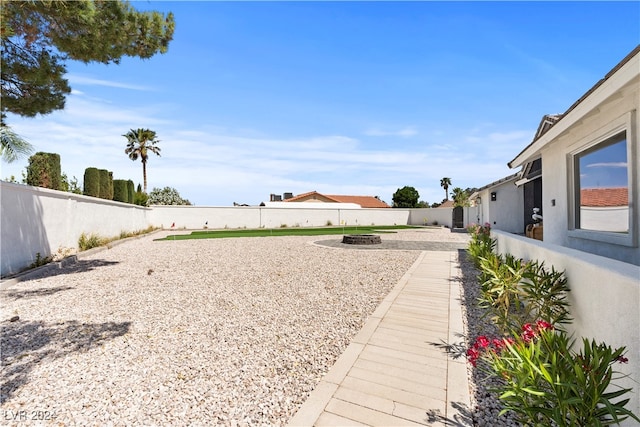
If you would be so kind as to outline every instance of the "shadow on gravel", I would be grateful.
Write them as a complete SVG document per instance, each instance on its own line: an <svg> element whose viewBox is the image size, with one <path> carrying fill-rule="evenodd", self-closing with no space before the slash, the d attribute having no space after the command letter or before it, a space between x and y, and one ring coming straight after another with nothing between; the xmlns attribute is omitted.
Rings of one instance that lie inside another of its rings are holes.
<svg viewBox="0 0 640 427"><path fill-rule="evenodd" d="M66 274L71 274L88 272L102 267L106 267L118 264L120 263L117 261L109 261L97 259L98 260L78 260L74 262L65 261L64 266L60 266L60 263L54 263L46 265L34 271L29 271L16 278L19 282L23 282Z"/></svg>
<svg viewBox="0 0 640 427"><path fill-rule="evenodd" d="M6 298L15 300L25 298L32 298L49 296L66 290L75 289L74 287L65 286L56 287L46 288L31 290L14 290L10 289L4 293L4 297Z"/></svg>
<svg viewBox="0 0 640 427"><path fill-rule="evenodd" d="M427 426L435 423L438 425L446 424L448 426L468 427L474 425L472 414L468 406L459 402L451 402L452 407L460 413L450 419L442 415L439 410L431 410L427 411Z"/></svg>
<svg viewBox="0 0 640 427"><path fill-rule="evenodd" d="M3 404L12 398L18 389L29 382L31 371L38 365L53 359L64 357L76 352L84 352L101 345L106 341L125 335L130 330L131 322L83 323L71 321L49 324L42 322L16 321L18 322L3 322L0 326L0 347L2 351L0 355L0 362L3 373L0 383L0 404Z"/></svg>

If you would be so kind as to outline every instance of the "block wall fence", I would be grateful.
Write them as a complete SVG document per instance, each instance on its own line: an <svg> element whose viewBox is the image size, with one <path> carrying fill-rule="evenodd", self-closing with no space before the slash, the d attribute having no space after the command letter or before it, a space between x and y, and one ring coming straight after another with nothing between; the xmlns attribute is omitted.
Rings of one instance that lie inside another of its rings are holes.
<svg viewBox="0 0 640 427"><path fill-rule="evenodd" d="M323 207L306 208L248 207L153 206L148 208L65 192L0 181L0 278L15 274L34 262L38 253L43 257L54 254L60 249L78 249L78 240L82 233L94 233L104 237L117 237L122 232L131 232L145 229L151 226L169 229L173 223L176 229L202 230L205 226L209 229L304 227L326 226L329 222L333 225L422 225L435 223L452 228L452 208L416 209L351 209ZM465 225L469 211L465 209Z"/></svg>

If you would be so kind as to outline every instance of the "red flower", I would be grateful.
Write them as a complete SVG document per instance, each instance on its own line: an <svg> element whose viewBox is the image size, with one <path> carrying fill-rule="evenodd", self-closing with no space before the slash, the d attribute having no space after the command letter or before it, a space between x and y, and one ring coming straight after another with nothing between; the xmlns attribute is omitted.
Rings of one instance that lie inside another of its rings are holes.
<svg viewBox="0 0 640 427"><path fill-rule="evenodd" d="M628 358L625 357L621 355L617 357L616 360L617 361L620 363L624 363L624 364L628 363Z"/></svg>
<svg viewBox="0 0 640 427"><path fill-rule="evenodd" d="M476 345L477 345L482 348L485 348L489 346L490 344L490 342L486 336L479 336L476 340Z"/></svg>
<svg viewBox="0 0 640 427"><path fill-rule="evenodd" d="M476 365L477 360L480 355L479 351L475 348L471 348L467 350L467 355L470 363L475 367Z"/></svg>
<svg viewBox="0 0 640 427"><path fill-rule="evenodd" d="M545 330L552 330L555 328L551 324L543 320L538 320L536 323L536 325L538 329L538 331Z"/></svg>

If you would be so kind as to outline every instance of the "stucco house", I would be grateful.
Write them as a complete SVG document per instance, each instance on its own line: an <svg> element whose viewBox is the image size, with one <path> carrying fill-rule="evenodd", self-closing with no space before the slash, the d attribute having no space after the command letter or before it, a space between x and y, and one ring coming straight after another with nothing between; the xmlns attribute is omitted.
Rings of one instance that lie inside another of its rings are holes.
<svg viewBox="0 0 640 427"><path fill-rule="evenodd" d="M494 229L498 253L510 253L520 258L544 261L546 266L565 271L571 291L570 300L574 320L571 326L576 337L592 338L615 347L626 346L629 363L616 365L616 370L629 376L617 383L634 389L628 409L640 415L640 258L639 235L640 213L640 187L638 172L640 164L639 130L640 114L640 44L561 115L552 117L525 148L508 164L512 168L521 168L519 181L523 185L539 179L541 212L544 219L544 238L540 241ZM631 420L627 425L636 425Z"/></svg>
<svg viewBox="0 0 640 427"><path fill-rule="evenodd" d="M319 193L316 191L310 191L312 192L305 193L285 199L284 202L289 203L346 203L359 205L363 208L389 208L391 207L378 198L373 196L360 196L338 195L327 195Z"/></svg>
<svg viewBox="0 0 640 427"><path fill-rule="evenodd" d="M484 186L480 188L470 195L470 199L472 206L469 211L469 220L479 224L489 223L493 229L505 231L511 233L524 234L525 225L525 221L522 214L523 208L523 188L515 184L520 175L515 173Z"/></svg>

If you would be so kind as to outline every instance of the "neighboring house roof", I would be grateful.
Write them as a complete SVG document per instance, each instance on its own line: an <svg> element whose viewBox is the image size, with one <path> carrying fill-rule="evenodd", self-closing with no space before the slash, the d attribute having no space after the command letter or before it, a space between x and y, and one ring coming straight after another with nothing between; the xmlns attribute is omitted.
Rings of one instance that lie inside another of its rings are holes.
<svg viewBox="0 0 640 427"><path fill-rule="evenodd" d="M454 207L454 201L452 200L446 200L446 201L442 203L442 204L437 207L439 208L449 208Z"/></svg>
<svg viewBox="0 0 640 427"><path fill-rule="evenodd" d="M601 207L628 206L628 187L619 187L617 188L591 188L581 189L580 200L580 205L590 207Z"/></svg>
<svg viewBox="0 0 640 427"><path fill-rule="evenodd" d="M313 192L304 193L288 199L284 200L284 202L303 202L311 200L327 203L352 203L360 205L363 208L389 208L391 207L379 199L372 196L360 196L338 195L328 195L319 193L316 191L311 191Z"/></svg>
<svg viewBox="0 0 640 427"><path fill-rule="evenodd" d="M585 115L584 111L577 113L578 117L570 118L576 114L569 114L576 110L583 110L583 105L587 99L596 92L610 96L611 92L615 90L615 85L605 85L603 84L610 80L640 53L640 45L637 45L631 52L589 90L575 102L561 115L550 115L544 116L543 120L538 129L532 142L525 147L513 160L508 163L509 168L513 168L532 160L542 147L558 135L545 137L547 133L551 134L550 129L559 127L558 134L570 126L580 117L580 114ZM633 68L624 73L624 78L622 82L616 84L623 84L627 82L625 79L632 79L637 76L637 66L632 65Z"/></svg>

